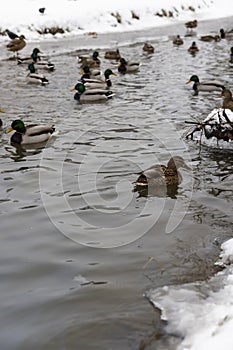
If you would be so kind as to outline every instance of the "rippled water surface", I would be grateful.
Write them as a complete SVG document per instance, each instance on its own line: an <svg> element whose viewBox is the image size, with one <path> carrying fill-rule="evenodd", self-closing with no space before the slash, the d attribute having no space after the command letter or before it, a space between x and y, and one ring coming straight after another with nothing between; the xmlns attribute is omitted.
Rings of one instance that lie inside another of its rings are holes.
<svg viewBox="0 0 233 350"><path fill-rule="evenodd" d="M232 43L225 41L214 43L203 43L196 38L200 51L194 58L186 51L194 38L187 37L183 46L177 49L172 46L170 35L185 33L183 27L179 25L137 33L124 33L116 35L105 34L96 39L83 37L40 43L41 50L50 54L57 70L46 74L51 84L45 87L28 85L25 82L26 68L3 58L0 62L1 90L1 107L7 112L1 115L5 127L20 116L26 123L33 122L54 123L58 133L45 148L16 148L10 144L8 135L1 131L1 184L0 209L1 225L0 304L1 318L0 339L1 349L102 349L173 349L162 330L158 315L142 295L146 290L173 283L181 283L205 278L214 272L213 263L219 252L219 244L232 235L232 154L213 152L185 139L185 133L189 130L185 121L203 117L222 102L213 95L193 96L191 86L184 84L193 73L201 78L223 79L232 88L233 69L228 66L228 51ZM114 97L106 103L79 105L69 90L81 75L76 56L81 48L99 48L103 67L117 71L117 63L103 59L105 49L117 46L127 59L141 60L140 72L134 74L112 77ZM133 191L133 184L139 171L157 162L165 164L172 155L181 155L192 168L192 172L182 171L183 181L175 195L169 196L157 192L148 197ZM223 26L220 20L200 23L200 34L206 34ZM156 48L153 55L143 55L142 44L148 38ZM226 27L233 19L225 19ZM31 43L28 49L36 45Z"/></svg>

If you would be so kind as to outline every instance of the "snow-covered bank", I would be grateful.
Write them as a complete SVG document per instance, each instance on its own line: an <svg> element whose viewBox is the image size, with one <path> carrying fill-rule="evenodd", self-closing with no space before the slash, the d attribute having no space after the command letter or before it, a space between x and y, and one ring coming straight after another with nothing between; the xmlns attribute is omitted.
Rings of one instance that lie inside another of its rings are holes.
<svg viewBox="0 0 233 350"><path fill-rule="evenodd" d="M168 333L179 335L182 340L177 350L216 350L220 349L229 350L233 350L233 339L232 335L233 323L233 303L232 299L233 291L233 239L230 239L221 245L222 250L219 261L216 262L217 265L224 266L224 270L218 273L207 282L199 282L173 286L165 286L156 290L149 292L147 296L155 306L162 310L162 318L168 322L167 329Z"/></svg>
<svg viewBox="0 0 233 350"><path fill-rule="evenodd" d="M232 5L229 9L229 0L161 0L157 1L149 0L142 1L138 0L131 1L119 0L116 2L103 0L99 0L96 4L91 0L61 0L57 1L53 0L24 0L18 1L14 0L10 2L5 2L1 9L0 32L4 35L0 35L0 40L3 41L8 39L4 32L7 28L19 34L24 34L28 40L44 39L53 36L50 34L40 35L49 28L55 28L60 29L65 32L61 34L56 34L56 36L94 32L100 33L136 30L165 25L178 22L195 19L207 19L223 17L233 15L233 10ZM42 7L46 8L43 14L38 11Z"/></svg>

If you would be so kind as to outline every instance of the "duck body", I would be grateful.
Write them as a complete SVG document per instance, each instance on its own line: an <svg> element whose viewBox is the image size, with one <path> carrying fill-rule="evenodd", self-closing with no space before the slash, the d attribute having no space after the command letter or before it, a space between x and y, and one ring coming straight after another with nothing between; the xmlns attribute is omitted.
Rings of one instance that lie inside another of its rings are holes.
<svg viewBox="0 0 233 350"><path fill-rule="evenodd" d="M179 46L183 45L184 43L183 39L181 39L180 35L177 35L173 40L173 45L178 47Z"/></svg>
<svg viewBox="0 0 233 350"><path fill-rule="evenodd" d="M25 36L23 35L18 36L20 37L16 37L16 38L11 40L6 46L7 50L12 52L16 52L18 55L18 51L22 50L26 45Z"/></svg>
<svg viewBox="0 0 233 350"><path fill-rule="evenodd" d="M152 186L171 185L171 186L180 184L182 180L182 176L178 171L179 168L182 168L190 170L190 168L185 162L183 158L179 156L174 156L168 161L167 166L163 165L157 164L141 172L135 183L136 186Z"/></svg>
<svg viewBox="0 0 233 350"><path fill-rule="evenodd" d="M11 137L11 143L16 144L31 144L47 142L54 132L56 128L52 125L48 124L33 124L26 126L25 125L22 120L18 119L19 120L14 120L11 125L11 127L6 130L6 133L8 133L14 130L15 130L15 132Z"/></svg>
<svg viewBox="0 0 233 350"><path fill-rule="evenodd" d="M30 63L28 66L28 68L30 71L28 75L27 76L27 82L30 83L40 85L46 86L45 85L49 84L49 80L42 74L38 73L35 68L33 63Z"/></svg>
<svg viewBox="0 0 233 350"><path fill-rule="evenodd" d="M188 52L193 55L195 55L199 50L197 46L195 41L193 41L191 45L188 49Z"/></svg>
<svg viewBox="0 0 233 350"><path fill-rule="evenodd" d="M150 43L149 42L145 42L145 44L143 46L143 51L149 53L154 53L154 46Z"/></svg>
<svg viewBox="0 0 233 350"><path fill-rule="evenodd" d="M213 35L215 36L211 35L204 35L200 37L200 40L205 42L209 42L213 41L217 42L221 40L220 36L218 35Z"/></svg>
<svg viewBox="0 0 233 350"><path fill-rule="evenodd" d="M119 49L115 50L110 50L105 52L104 58L107 59L119 60L121 57L121 53L120 55Z"/></svg>
<svg viewBox="0 0 233 350"><path fill-rule="evenodd" d="M75 85L76 86L70 90L72 91L76 90L77 91L74 96L74 99L80 102L86 103L95 102L101 102L106 101L110 98L114 96L113 92L109 90L103 89L90 89L88 90L86 89L84 84L79 82Z"/></svg>
<svg viewBox="0 0 233 350"><path fill-rule="evenodd" d="M82 55L78 56L79 62L81 67L83 68L85 66L89 66L89 68L98 68L100 66L101 62L99 58L99 53L98 51L94 51L92 55L93 56L87 55Z"/></svg>
<svg viewBox="0 0 233 350"><path fill-rule="evenodd" d="M104 73L104 76L105 80L99 79L101 78L95 79L91 79L87 77L83 76L81 77L81 81L85 86L86 89L107 89L111 87L112 85L112 83L110 79L110 75L112 75L116 76L118 74L114 73L111 69L106 69Z"/></svg>
<svg viewBox="0 0 233 350"><path fill-rule="evenodd" d="M193 82L193 88L195 95L198 95L199 92L209 92L216 91L220 92L225 89L225 87L223 83L219 81L215 80L208 80L200 82L199 79L200 78L196 75L192 75L188 81L185 83L188 84L191 82Z"/></svg>
<svg viewBox="0 0 233 350"><path fill-rule="evenodd" d="M119 62L118 69L119 72L123 74L128 73L133 73L138 71L140 67L140 62L127 61L123 58L121 58Z"/></svg>

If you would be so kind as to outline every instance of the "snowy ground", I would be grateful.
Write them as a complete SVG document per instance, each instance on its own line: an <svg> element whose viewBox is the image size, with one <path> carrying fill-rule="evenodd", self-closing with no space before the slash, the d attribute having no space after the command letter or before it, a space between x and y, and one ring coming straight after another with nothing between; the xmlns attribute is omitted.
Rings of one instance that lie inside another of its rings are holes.
<svg viewBox="0 0 233 350"><path fill-rule="evenodd" d="M7 1L1 0L5 2L1 9L0 33L4 34L4 30L8 28L18 34L24 34L28 40L33 39L45 40L47 38L51 38L51 34L42 35L37 32L43 32L46 28L57 27L61 28L66 32L61 35L81 34L89 32L95 32L100 33L107 32L135 30L151 27L165 25L182 21L187 21L195 19L200 20L228 16L233 14L233 6L229 6L229 0L159 0L155 1L151 0L136 0L132 1L126 0L111 1L103 0L99 0L96 4L91 0L33 0ZM8 36L0 35L0 41L8 40ZM41 7L45 8L44 15L39 12ZM60 33L55 35L59 37Z"/></svg>

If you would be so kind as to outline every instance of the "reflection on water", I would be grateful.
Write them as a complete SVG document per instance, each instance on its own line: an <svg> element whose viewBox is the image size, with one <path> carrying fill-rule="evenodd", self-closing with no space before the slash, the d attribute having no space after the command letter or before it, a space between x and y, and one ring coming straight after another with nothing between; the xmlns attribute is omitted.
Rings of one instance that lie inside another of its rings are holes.
<svg viewBox="0 0 233 350"><path fill-rule="evenodd" d="M2 62L0 71L2 88L1 107L8 112L1 116L4 125L9 125L18 115L26 122L54 123L60 134L44 147L15 147L9 144L9 137L2 132L0 153L2 189L0 199L1 235L1 291L0 295L2 320L0 335L1 344L4 350L42 348L51 349L76 348L117 349L137 349L150 332L154 336L154 319L158 327L158 318L142 296L145 290L168 284L205 278L215 271L212 264L219 251L216 241L220 243L231 235L232 213L232 166L232 155L213 153L182 137L187 129L184 120L205 116L219 103L212 94L193 96L192 89L184 84L193 73L203 78L219 78L230 83L232 74L226 61L227 41L209 44L198 42L199 51L194 58L186 51L193 39L187 37L183 48L175 49L168 38L171 28L160 28L134 37L135 45L121 45L120 50L125 57L139 57L141 64L139 73L114 77L112 89L116 95L104 104L78 104L68 90L78 80L80 69L73 54L59 54L56 40L56 54L53 59L57 71L49 73L50 85L43 87L24 85L25 69L10 59ZM179 186L146 188L138 191L133 184L139 172L155 164L165 163L174 155L181 155L192 168L194 173L182 172L183 180ZM148 36L155 47L154 55L143 55L142 44ZM95 39L90 45L105 45L116 38L108 34ZM92 283L84 286L77 282L77 275L89 281L104 281L105 285ZM102 58L102 66L117 71L117 63ZM203 31L214 27L215 23L203 24ZM62 40L61 53L69 47ZM41 49L51 48L48 43L41 43ZM128 34L122 34L121 38L131 40ZM70 46L77 46L76 38ZM9 81L11 81L11 94L9 95Z"/></svg>

